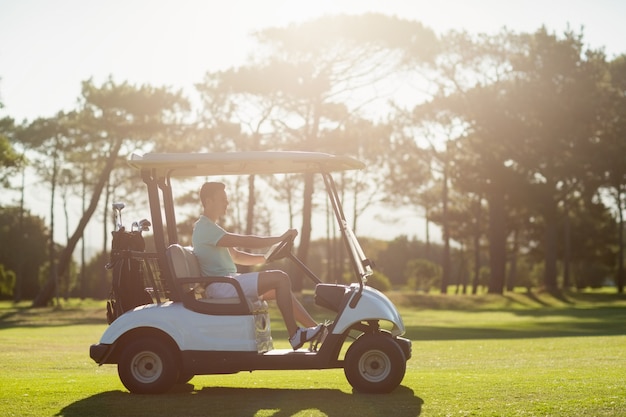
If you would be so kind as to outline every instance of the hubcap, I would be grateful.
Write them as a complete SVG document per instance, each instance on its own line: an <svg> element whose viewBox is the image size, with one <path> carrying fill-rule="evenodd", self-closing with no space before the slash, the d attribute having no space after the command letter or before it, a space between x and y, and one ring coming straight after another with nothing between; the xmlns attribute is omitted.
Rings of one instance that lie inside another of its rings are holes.
<svg viewBox="0 0 626 417"><path fill-rule="evenodd" d="M364 354L360 359L358 364L361 375L370 382L379 382L385 380L391 372L391 364L388 356L380 350L373 350Z"/></svg>
<svg viewBox="0 0 626 417"><path fill-rule="evenodd" d="M149 351L141 351L133 359L131 364L132 366L131 371L134 378L143 383L151 383L157 380L161 374L162 370L162 363L160 357Z"/></svg>

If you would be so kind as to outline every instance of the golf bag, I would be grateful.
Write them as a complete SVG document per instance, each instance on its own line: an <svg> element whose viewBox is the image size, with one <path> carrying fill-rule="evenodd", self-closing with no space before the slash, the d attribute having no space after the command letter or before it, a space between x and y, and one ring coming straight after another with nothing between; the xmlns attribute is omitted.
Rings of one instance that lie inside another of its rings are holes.
<svg viewBox="0 0 626 417"><path fill-rule="evenodd" d="M141 305L152 303L152 296L145 290L144 279L143 260L133 257L132 252L143 252L145 248L145 243L140 230L127 232L123 227L118 230L112 232L112 248L109 262L105 268L112 269L112 286L107 306L107 320L109 324L125 312Z"/></svg>

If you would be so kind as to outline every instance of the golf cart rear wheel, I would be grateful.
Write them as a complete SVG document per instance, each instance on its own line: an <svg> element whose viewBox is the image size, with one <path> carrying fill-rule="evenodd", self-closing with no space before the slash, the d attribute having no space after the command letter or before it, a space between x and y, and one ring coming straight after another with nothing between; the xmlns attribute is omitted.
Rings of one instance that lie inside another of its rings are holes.
<svg viewBox="0 0 626 417"><path fill-rule="evenodd" d="M364 393L388 393L395 389L403 379L406 369L406 359L400 347L395 343L391 337L376 333L378 334L365 334L359 337L350 347L346 353L344 365L344 372L348 381L356 391Z"/></svg>
<svg viewBox="0 0 626 417"><path fill-rule="evenodd" d="M156 394L168 391L176 383L178 376L178 371L172 350L160 340L156 338L143 338L130 343L124 348L118 366L118 372L120 379L123 384L131 393L144 394Z"/></svg>

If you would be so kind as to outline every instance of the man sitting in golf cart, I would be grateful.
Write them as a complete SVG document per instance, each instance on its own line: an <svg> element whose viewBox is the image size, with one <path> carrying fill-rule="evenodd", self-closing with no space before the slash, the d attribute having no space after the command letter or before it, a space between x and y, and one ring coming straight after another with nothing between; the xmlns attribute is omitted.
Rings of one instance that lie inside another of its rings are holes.
<svg viewBox="0 0 626 417"><path fill-rule="evenodd" d="M275 299L280 310L290 336L289 341L295 351L308 342L317 338L324 329L323 325L316 323L292 292L290 278L284 271L276 270L238 274L235 264L247 266L258 265L265 262L265 256L244 252L235 248L242 247L254 249L269 247L288 238L295 238L297 231L292 228L280 236L271 236L267 237L229 233L217 224L219 218L225 214L228 206L228 200L224 183L208 182L201 187L200 196L203 207L203 213L194 225L192 237L193 248L204 276L232 276L239 282L246 297L253 299L262 298L266 300ZM214 283L207 288L207 294L214 298L228 298L237 296L235 288L228 283ZM307 327L298 327L297 321Z"/></svg>

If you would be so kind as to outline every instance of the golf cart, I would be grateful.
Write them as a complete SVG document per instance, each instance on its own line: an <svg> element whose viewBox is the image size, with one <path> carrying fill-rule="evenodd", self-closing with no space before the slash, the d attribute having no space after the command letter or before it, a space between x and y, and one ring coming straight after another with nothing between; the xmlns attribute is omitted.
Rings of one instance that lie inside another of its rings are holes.
<svg viewBox="0 0 626 417"><path fill-rule="evenodd" d="M308 152L232 152L234 153L188 154L183 153L132 155L128 163L139 171L147 187L156 251L151 253L144 252L141 243L137 244L150 222L146 220L134 224L129 233L119 223L117 243L114 234L111 266L115 283L140 278L133 291L139 294L132 303L121 301L130 292L118 284L116 298L109 307L109 324L98 344L91 345L90 356L97 364L117 364L119 377L126 388L133 393L162 393L181 383L187 383L194 375L223 374L260 370L297 370L343 368L346 378L357 392L384 393L394 390L402 381L411 352L411 341L401 337L405 331L401 317L392 302L381 292L367 285L367 278L372 272L372 263L365 256L344 215L332 172L364 168L364 164L350 157ZM288 173L319 174L322 178L355 275L355 283L348 285L323 283L305 264L292 253L293 239L287 239L272 247L265 256L268 262L283 258L291 259L315 284L315 303L337 314L328 327L328 334L322 342L298 350L273 348L267 302L246 299L237 281L229 277L208 277L202 275L192 248L181 246L178 240L171 178L192 176L203 177L230 175L263 175ZM231 283L239 296L232 299L208 299L206 287L217 282ZM118 203L116 213L121 216L122 205ZM350 345L342 356L343 344ZM119 242L132 242L123 246Z"/></svg>

